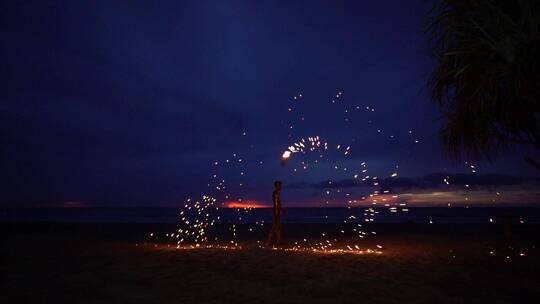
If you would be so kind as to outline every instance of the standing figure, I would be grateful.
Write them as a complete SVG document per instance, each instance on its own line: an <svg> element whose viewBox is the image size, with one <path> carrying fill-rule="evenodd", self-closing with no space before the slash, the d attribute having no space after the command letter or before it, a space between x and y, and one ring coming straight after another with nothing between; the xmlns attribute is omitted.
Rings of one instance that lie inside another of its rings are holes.
<svg viewBox="0 0 540 304"><path fill-rule="evenodd" d="M272 194L273 206L273 216L272 227L268 237L267 245L279 245L281 238L281 216L282 212L280 195L281 191L282 185L281 181L275 181L274 183L275 189Z"/></svg>

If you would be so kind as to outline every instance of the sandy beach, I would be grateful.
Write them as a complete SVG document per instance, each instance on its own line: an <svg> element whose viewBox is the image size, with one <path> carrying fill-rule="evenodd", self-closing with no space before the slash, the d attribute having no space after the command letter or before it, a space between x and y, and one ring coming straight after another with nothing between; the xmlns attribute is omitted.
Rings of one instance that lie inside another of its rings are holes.
<svg viewBox="0 0 540 304"><path fill-rule="evenodd" d="M540 267L537 236L538 226L522 227L509 239L501 235L497 229L477 227L441 227L395 226L379 227L380 235L371 239L355 243L364 248L373 248L378 244L382 244L381 254L326 254L265 249L257 247L257 239L262 236L245 237L239 241L241 249L178 249L170 243L150 240L146 235L150 229L167 231L171 226L112 224L12 224L2 224L2 303L308 303L534 303L540 294L538 288ZM284 247L290 246L308 231L328 228L310 225L292 225L287 227L288 235Z"/></svg>

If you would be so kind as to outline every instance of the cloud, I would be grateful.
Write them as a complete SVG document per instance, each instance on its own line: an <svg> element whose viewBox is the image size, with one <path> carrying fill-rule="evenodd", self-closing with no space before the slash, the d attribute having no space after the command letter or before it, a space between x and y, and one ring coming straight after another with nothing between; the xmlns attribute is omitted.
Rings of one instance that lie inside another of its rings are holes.
<svg viewBox="0 0 540 304"><path fill-rule="evenodd" d="M540 199L540 181L536 178L497 174L453 174L433 173L418 177L403 177L360 180L362 179L345 179L337 181L328 180L312 183L302 183L292 184L285 188L297 191L312 189L319 192L319 197L323 197L327 191L334 192L349 193L347 200L352 200L360 205L377 203L406 203L411 206L445 206L449 204L455 206L465 206L495 204L500 205L533 205L538 203ZM371 196L374 190L379 190L379 195Z"/></svg>
<svg viewBox="0 0 540 304"><path fill-rule="evenodd" d="M510 187L503 190L495 192L485 190L459 191L442 191L399 193L399 200L406 203L410 206L497 206L534 205L538 204L540 193L532 191L531 189L527 190L514 189Z"/></svg>
<svg viewBox="0 0 540 304"><path fill-rule="evenodd" d="M378 187L385 190L395 191L424 190L435 189L443 187L447 189L457 187L461 188L466 187L472 189L477 189L479 188L488 189L496 187L525 185L540 183L537 178L532 178L509 175L497 174L455 174L434 173L418 177L391 177L375 179L345 179L337 181L326 180L314 183L298 183L289 185L288 188L299 189L305 188L326 189L335 189L358 188L370 187L374 185L374 182L378 183ZM446 180L450 184L445 184Z"/></svg>

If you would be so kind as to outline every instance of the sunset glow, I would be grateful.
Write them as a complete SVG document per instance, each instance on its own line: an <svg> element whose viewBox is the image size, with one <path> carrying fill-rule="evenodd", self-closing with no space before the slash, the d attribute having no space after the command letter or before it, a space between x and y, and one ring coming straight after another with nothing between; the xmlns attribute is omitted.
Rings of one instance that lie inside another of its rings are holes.
<svg viewBox="0 0 540 304"><path fill-rule="evenodd" d="M233 201L229 202L225 202L223 206L226 208L269 208L270 206L259 202L253 201L248 201L242 202Z"/></svg>

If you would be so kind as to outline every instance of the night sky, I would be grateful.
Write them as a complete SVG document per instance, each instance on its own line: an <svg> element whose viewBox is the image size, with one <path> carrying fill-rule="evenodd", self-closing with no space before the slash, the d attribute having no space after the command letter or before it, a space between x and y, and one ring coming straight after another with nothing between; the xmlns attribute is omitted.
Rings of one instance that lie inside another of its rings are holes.
<svg viewBox="0 0 540 304"><path fill-rule="evenodd" d="M500 203L536 203L534 171L520 159L526 151L518 149L503 151L493 163L472 161L478 171L473 173L466 160L450 161L437 136L441 114L430 100L426 82L435 63L422 27L430 5L424 1L395 1L162 1L158 4L150 1L11 1L0 4L2 79L0 120L2 167L1 206L178 206L187 198L210 192L208 184L215 172L230 184L231 198L269 204L274 179L284 180L284 205L317 206L329 199L331 205L343 204L342 193L361 198L366 188L350 180L363 162L367 162L370 174L381 177L381 191L387 188L422 206L462 201L462 184L470 184L470 205L489 202L498 190L503 193ZM300 163L314 158L295 154L285 166L280 165L281 154L295 140L318 135L332 146L351 146L351 154L346 157L334 152L325 164L302 171ZM333 197L324 197L326 180L336 181L331 191L342 190ZM442 177L449 174L457 185L444 188ZM399 177L391 181L388 176L397 170Z"/></svg>

